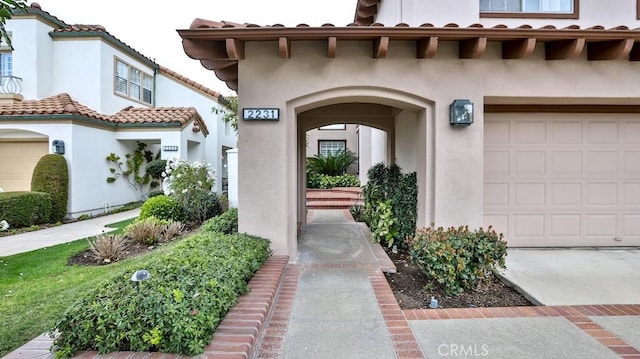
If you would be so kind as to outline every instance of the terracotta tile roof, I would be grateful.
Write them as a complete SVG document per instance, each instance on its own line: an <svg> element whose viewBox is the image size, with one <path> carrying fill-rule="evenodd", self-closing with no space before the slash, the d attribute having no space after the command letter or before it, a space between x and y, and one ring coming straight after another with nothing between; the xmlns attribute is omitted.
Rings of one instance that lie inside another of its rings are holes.
<svg viewBox="0 0 640 359"><path fill-rule="evenodd" d="M217 99L220 97L220 93L211 89L188 78L166 67L159 65L159 71L164 74L171 77L200 91L204 93Z"/></svg>
<svg viewBox="0 0 640 359"><path fill-rule="evenodd" d="M192 120L194 120L198 127L206 135L209 133L206 125L194 107L169 107L147 108L136 108L130 106L118 112L111 117L112 121L118 124L125 124L129 125L136 124L179 124L182 128Z"/></svg>
<svg viewBox="0 0 640 359"><path fill-rule="evenodd" d="M502 42L503 59L522 59L531 55L537 44L544 44L546 60L576 59L583 51L588 53L587 60L613 60L627 58L632 61L640 61L640 28L634 29L623 26L606 29L600 25L582 29L576 25L560 28L550 25L537 28L525 24L517 27L498 25L486 29L482 24L472 24L466 27L451 23L441 27L428 23L415 27L402 23L392 26L376 23L365 25L353 23L341 28L329 23L315 28L302 23L295 27L285 27L279 24L263 26L222 21L214 21L196 18L188 29L179 30L185 52L189 57L199 60L205 68L213 70L218 78L225 82L230 89L238 91L238 61L245 57L244 44L248 41L269 41L274 43L281 58L291 58L291 41L321 41L327 44L327 58L335 57L338 41L373 41L373 57L384 58L389 50L389 41L414 41L416 45L416 58L426 59L435 56L440 41L458 42L460 48L459 59L477 59L483 56L488 42ZM358 6L378 4L378 0L358 0Z"/></svg>
<svg viewBox="0 0 640 359"><path fill-rule="evenodd" d="M355 13L354 18L354 23L361 25L368 25L372 24L377 13L379 9L379 5L383 0L357 0L357 4Z"/></svg>
<svg viewBox="0 0 640 359"><path fill-rule="evenodd" d="M203 132L205 136L209 133L205 122L194 107L141 108L128 107L111 116L102 114L74 100L66 92L57 95L38 100L28 100L7 104L0 104L0 117L27 116L39 116L46 117L52 115L65 115L100 121L115 127L122 126L147 126L173 124L182 127L188 124L191 120L195 121L194 127Z"/></svg>
<svg viewBox="0 0 640 359"><path fill-rule="evenodd" d="M38 100L28 100L7 104L0 104L0 116L44 115L76 115L96 120L110 122L110 116L101 114L94 110L75 101L66 93L62 93L57 95Z"/></svg>

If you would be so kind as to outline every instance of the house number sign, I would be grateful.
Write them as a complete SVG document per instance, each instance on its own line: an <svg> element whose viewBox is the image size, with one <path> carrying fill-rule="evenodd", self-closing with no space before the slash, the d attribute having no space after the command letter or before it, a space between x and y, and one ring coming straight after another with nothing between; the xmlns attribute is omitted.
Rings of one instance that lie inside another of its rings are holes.
<svg viewBox="0 0 640 359"><path fill-rule="evenodd" d="M279 108L243 108L243 119L246 120L272 121L279 121Z"/></svg>

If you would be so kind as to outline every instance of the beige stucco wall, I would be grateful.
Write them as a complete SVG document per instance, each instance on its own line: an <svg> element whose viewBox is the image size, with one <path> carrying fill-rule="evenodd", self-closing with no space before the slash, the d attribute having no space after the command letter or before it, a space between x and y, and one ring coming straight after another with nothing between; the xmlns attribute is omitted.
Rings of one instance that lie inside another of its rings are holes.
<svg viewBox="0 0 640 359"><path fill-rule="evenodd" d="M415 59L415 44L411 42L392 42L386 59L373 59L371 42L338 42L336 59L326 58L326 42L293 42L291 59L278 58L277 42L246 42L246 59L239 62L240 86L240 107L276 107L282 109L279 122L239 122L239 211L240 231L263 236L272 240L275 253L289 254L295 260L297 225L305 220L299 206L300 190L300 135L297 130L297 115L317 107L346 102L377 103L412 112L416 123L412 141L401 144L395 133L391 136L399 163L415 162L419 183L419 224L433 223L443 226L466 224L473 227L482 225L483 184L483 105L487 96L493 101L531 102L531 97L555 97L557 102L568 102L572 98L591 98L588 103L613 103L620 99L639 101L640 89L635 82L640 64L624 60L614 61L588 61L584 58L561 61L545 61L543 48L539 45L532 57L524 60L501 60L500 45L491 43L482 59L459 60L457 43L442 43L434 59ZM449 106L453 99L468 98L475 104L475 123L468 127L457 128L449 126ZM407 133L410 126L404 124L394 127L398 134ZM395 121L405 120L401 114Z"/></svg>

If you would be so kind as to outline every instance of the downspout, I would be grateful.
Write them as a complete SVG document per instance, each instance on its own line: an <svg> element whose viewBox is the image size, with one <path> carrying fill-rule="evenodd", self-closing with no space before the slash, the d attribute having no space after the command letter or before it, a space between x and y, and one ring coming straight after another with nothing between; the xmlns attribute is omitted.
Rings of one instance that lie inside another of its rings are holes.
<svg viewBox="0 0 640 359"><path fill-rule="evenodd" d="M159 66L158 64L154 62L154 67L153 86L153 106L155 109L156 105L156 83L157 75L159 71Z"/></svg>

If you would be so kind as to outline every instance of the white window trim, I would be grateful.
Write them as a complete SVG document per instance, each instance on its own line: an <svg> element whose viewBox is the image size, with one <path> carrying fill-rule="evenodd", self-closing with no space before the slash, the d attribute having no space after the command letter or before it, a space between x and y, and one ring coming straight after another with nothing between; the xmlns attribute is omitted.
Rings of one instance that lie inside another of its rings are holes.
<svg viewBox="0 0 640 359"><path fill-rule="evenodd" d="M154 106L154 95L155 89L151 88L147 89L144 83L145 75L151 79L151 86L153 86L153 75L149 74L119 58L114 56L113 81L113 91L115 95L149 106ZM119 92L117 89L117 68L119 62L126 66L126 72L127 76L126 81L126 93ZM132 70L137 70L140 74L140 81L134 84L139 87L139 98L133 97L131 95L131 87L133 83L132 78ZM144 91L146 88L151 94L150 102L144 101Z"/></svg>

